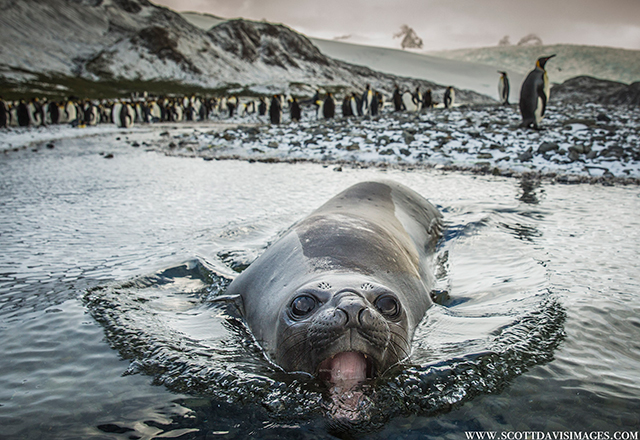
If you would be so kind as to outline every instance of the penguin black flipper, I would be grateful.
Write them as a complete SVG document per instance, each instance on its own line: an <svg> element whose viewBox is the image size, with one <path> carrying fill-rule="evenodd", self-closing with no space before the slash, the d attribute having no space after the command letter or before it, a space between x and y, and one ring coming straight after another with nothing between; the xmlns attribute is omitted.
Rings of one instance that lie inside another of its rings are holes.
<svg viewBox="0 0 640 440"><path fill-rule="evenodd" d="M540 81L537 88L537 95L538 97L541 101L541 111L540 115L544 117L546 109L547 101L547 97L544 90L544 81Z"/></svg>

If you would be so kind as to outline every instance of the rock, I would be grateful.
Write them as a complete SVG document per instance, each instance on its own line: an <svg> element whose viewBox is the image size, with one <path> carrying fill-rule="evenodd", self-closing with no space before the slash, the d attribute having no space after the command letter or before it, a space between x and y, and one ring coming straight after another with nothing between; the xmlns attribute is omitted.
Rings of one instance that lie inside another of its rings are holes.
<svg viewBox="0 0 640 440"><path fill-rule="evenodd" d="M587 127L592 127L596 125L595 121L591 119L572 118L565 120L562 124L564 125L562 126L577 125L583 125Z"/></svg>
<svg viewBox="0 0 640 440"><path fill-rule="evenodd" d="M573 153L578 154L584 154L584 147L581 145L575 145L568 148L569 154Z"/></svg>
<svg viewBox="0 0 640 440"><path fill-rule="evenodd" d="M407 156L407 157L411 155L411 153L408 149L402 148L400 148L399 151L402 155Z"/></svg>
<svg viewBox="0 0 640 440"><path fill-rule="evenodd" d="M578 161L580 156L580 154L576 152L576 150L571 147L570 147L568 155L568 158L573 162Z"/></svg>
<svg viewBox="0 0 640 440"><path fill-rule="evenodd" d="M52 143L48 143L46 146L46 148L51 149L55 148L55 145Z"/></svg>
<svg viewBox="0 0 640 440"><path fill-rule="evenodd" d="M531 161L533 157L532 148L533 147L528 147L530 148L526 151L518 155L517 158L520 162L524 162Z"/></svg>
<svg viewBox="0 0 640 440"><path fill-rule="evenodd" d="M608 97L627 88L626 84L618 82L599 79L587 76L579 76L570 79L559 85L552 86L551 95L554 101L569 103L590 103L602 101Z"/></svg>
<svg viewBox="0 0 640 440"><path fill-rule="evenodd" d="M543 142L539 147L537 151L537 154L545 154L552 151L556 151L560 150L558 144L551 142Z"/></svg>
<svg viewBox="0 0 640 440"><path fill-rule="evenodd" d="M624 105L631 105L640 106L640 82L635 82L621 89L614 92L607 96L602 100L605 104Z"/></svg>
<svg viewBox="0 0 640 440"><path fill-rule="evenodd" d="M360 146L358 144L354 143L354 144L349 145L344 148L348 151L358 151L360 150Z"/></svg>
<svg viewBox="0 0 640 440"><path fill-rule="evenodd" d="M481 152L477 154L477 158L480 159L493 159L493 155L491 153L485 152Z"/></svg>
<svg viewBox="0 0 640 440"><path fill-rule="evenodd" d="M611 122L611 118L606 115L607 114L601 113L599 115L598 113L596 120L600 122Z"/></svg>
<svg viewBox="0 0 640 440"><path fill-rule="evenodd" d="M615 145L614 146L610 146L602 150L599 155L601 157L611 158L615 158L619 160L624 156L624 151L623 147L622 147Z"/></svg>
<svg viewBox="0 0 640 440"><path fill-rule="evenodd" d="M267 147L275 149L276 147L277 149L279 145L278 142L274 141L272 141L267 144Z"/></svg>
<svg viewBox="0 0 640 440"><path fill-rule="evenodd" d="M103 157L106 159L110 159L114 158L114 155L112 153L107 153L109 154L105 154Z"/></svg>

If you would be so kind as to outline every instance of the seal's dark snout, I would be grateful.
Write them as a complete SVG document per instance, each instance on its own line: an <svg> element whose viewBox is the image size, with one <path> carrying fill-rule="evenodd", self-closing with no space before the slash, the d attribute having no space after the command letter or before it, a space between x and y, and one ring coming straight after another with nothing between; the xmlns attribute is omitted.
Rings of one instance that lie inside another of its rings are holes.
<svg viewBox="0 0 640 440"><path fill-rule="evenodd" d="M347 327L356 326L361 326L363 323L363 317L367 309L367 304L365 299L353 293L347 293L340 296L336 306L336 308L344 313L346 318L345 324Z"/></svg>

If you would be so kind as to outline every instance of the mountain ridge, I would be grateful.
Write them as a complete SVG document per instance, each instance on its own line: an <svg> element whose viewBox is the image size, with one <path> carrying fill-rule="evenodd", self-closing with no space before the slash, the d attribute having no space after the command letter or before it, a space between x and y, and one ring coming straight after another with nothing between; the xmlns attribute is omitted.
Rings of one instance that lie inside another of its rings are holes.
<svg viewBox="0 0 640 440"><path fill-rule="evenodd" d="M236 93L272 94L285 92L309 97L319 88L331 91L359 91L368 83L375 89L390 93L396 83L405 89L430 88L440 94L445 87L429 81L377 72L364 66L358 66L328 57L320 52L308 38L283 25L239 19L226 21L206 31L194 26L176 12L144 0L27 0L19 2L0 0L4 12L0 18L0 74L4 88L8 85L18 88L21 84L43 81L55 82L57 77L102 83L120 81L133 83L156 82L174 82L210 90L235 88ZM472 91L460 90L457 95L462 103L490 103L492 99ZM34 31L42 38L34 38Z"/></svg>

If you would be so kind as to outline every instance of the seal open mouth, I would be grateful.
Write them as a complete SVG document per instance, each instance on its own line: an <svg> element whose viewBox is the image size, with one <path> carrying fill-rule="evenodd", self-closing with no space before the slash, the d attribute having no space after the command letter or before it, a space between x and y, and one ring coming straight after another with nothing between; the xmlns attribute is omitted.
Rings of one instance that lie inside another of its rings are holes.
<svg viewBox="0 0 640 440"><path fill-rule="evenodd" d="M375 366L372 358L359 352L342 352L324 360L318 367L318 377L322 380L333 384L342 383L350 383L355 384L373 378L375 373Z"/></svg>

